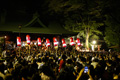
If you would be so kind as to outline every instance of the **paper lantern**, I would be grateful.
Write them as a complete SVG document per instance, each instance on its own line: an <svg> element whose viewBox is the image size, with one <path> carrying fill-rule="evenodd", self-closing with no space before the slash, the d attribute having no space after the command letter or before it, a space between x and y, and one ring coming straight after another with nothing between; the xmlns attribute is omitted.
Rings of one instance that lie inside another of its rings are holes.
<svg viewBox="0 0 120 80"><path fill-rule="evenodd" d="M38 42L38 46L41 46L41 38L38 38L37 41Z"/></svg>
<svg viewBox="0 0 120 80"><path fill-rule="evenodd" d="M73 46L75 44L72 37L70 39L70 45Z"/></svg>
<svg viewBox="0 0 120 80"><path fill-rule="evenodd" d="M57 46L58 45L58 41L57 41L56 37L53 38L54 46Z"/></svg>
<svg viewBox="0 0 120 80"><path fill-rule="evenodd" d="M28 35L26 35L26 38L27 44L30 44L30 36Z"/></svg>
<svg viewBox="0 0 120 80"><path fill-rule="evenodd" d="M46 40L46 47L50 47L50 42L48 38Z"/></svg>
<svg viewBox="0 0 120 80"><path fill-rule="evenodd" d="M17 37L17 46L21 46L21 38L19 37Z"/></svg>
<svg viewBox="0 0 120 80"><path fill-rule="evenodd" d="M78 46L81 46L80 41L80 40L81 39L77 38L76 42Z"/></svg>
<svg viewBox="0 0 120 80"><path fill-rule="evenodd" d="M62 46L65 47L66 47L66 44L65 39L62 39Z"/></svg>

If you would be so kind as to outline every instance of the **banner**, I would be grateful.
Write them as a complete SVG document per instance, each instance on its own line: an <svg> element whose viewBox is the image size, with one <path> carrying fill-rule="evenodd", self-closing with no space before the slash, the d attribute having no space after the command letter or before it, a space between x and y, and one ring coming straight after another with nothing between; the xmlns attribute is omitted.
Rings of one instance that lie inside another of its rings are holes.
<svg viewBox="0 0 120 80"><path fill-rule="evenodd" d="M41 38L38 38L37 41L38 42L38 46L41 46Z"/></svg>
<svg viewBox="0 0 120 80"><path fill-rule="evenodd" d="M81 46L80 41L80 40L81 39L77 38L76 42L78 46Z"/></svg>
<svg viewBox="0 0 120 80"><path fill-rule="evenodd" d="M26 38L27 44L30 44L30 36L28 35L26 35Z"/></svg>
<svg viewBox="0 0 120 80"><path fill-rule="evenodd" d="M65 39L62 39L62 46L65 47L66 47L66 44Z"/></svg>
<svg viewBox="0 0 120 80"><path fill-rule="evenodd" d="M21 46L21 38L19 37L17 37L17 46Z"/></svg>
<svg viewBox="0 0 120 80"><path fill-rule="evenodd" d="M46 40L46 47L50 47L50 42L48 38Z"/></svg>
<svg viewBox="0 0 120 80"><path fill-rule="evenodd" d="M54 46L57 46L58 44L58 42L55 36L53 39Z"/></svg>
<svg viewBox="0 0 120 80"><path fill-rule="evenodd" d="M75 44L72 37L70 39L70 44L71 46L75 45Z"/></svg>

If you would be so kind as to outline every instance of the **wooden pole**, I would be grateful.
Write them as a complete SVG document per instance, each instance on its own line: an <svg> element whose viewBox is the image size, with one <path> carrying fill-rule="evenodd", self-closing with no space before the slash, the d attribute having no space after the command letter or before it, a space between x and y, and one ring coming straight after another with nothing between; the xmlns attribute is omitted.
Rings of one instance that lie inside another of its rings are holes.
<svg viewBox="0 0 120 80"><path fill-rule="evenodd" d="M57 47L56 49L56 55L57 53Z"/></svg>
<svg viewBox="0 0 120 80"><path fill-rule="evenodd" d="M29 44L29 46L29 56L30 54L30 50L31 48Z"/></svg>
<svg viewBox="0 0 120 80"><path fill-rule="evenodd" d="M19 47L19 57L21 53L20 49L20 45Z"/></svg>
<svg viewBox="0 0 120 80"><path fill-rule="evenodd" d="M67 50L65 46L65 52L67 55Z"/></svg>
<svg viewBox="0 0 120 80"><path fill-rule="evenodd" d="M40 53L41 53L42 47L40 45L39 48Z"/></svg>

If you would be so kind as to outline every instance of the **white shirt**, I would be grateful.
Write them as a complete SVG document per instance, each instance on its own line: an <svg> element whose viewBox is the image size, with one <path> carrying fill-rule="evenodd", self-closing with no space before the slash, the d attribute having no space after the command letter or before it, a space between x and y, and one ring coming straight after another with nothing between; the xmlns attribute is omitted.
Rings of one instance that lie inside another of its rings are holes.
<svg viewBox="0 0 120 80"><path fill-rule="evenodd" d="M91 65L93 65L94 69L95 69L98 63L99 62L92 62Z"/></svg>

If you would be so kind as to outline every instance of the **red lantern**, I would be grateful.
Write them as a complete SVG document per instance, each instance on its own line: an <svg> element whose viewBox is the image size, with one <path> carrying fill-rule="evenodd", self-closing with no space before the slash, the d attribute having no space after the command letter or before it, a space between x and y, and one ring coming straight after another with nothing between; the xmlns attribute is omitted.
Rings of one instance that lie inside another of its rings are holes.
<svg viewBox="0 0 120 80"><path fill-rule="evenodd" d="M58 45L58 41L57 41L56 37L53 38L54 46L57 46Z"/></svg>
<svg viewBox="0 0 120 80"><path fill-rule="evenodd" d="M46 40L46 46L49 47L50 47L50 42L48 38Z"/></svg>
<svg viewBox="0 0 120 80"><path fill-rule="evenodd" d="M73 46L75 44L72 37L70 39L70 45Z"/></svg>
<svg viewBox="0 0 120 80"><path fill-rule="evenodd" d="M17 37L17 46L21 46L21 38L19 37Z"/></svg>
<svg viewBox="0 0 120 80"><path fill-rule="evenodd" d="M30 44L30 36L28 35L26 35L26 38L27 44Z"/></svg>
<svg viewBox="0 0 120 80"><path fill-rule="evenodd" d="M62 39L62 46L65 47L66 47L66 44L65 39Z"/></svg>
<svg viewBox="0 0 120 80"><path fill-rule="evenodd" d="M80 41L80 39L78 37L76 41L78 46L81 46Z"/></svg>
<svg viewBox="0 0 120 80"><path fill-rule="evenodd" d="M38 38L37 41L38 42L38 46L41 46L41 38Z"/></svg>

